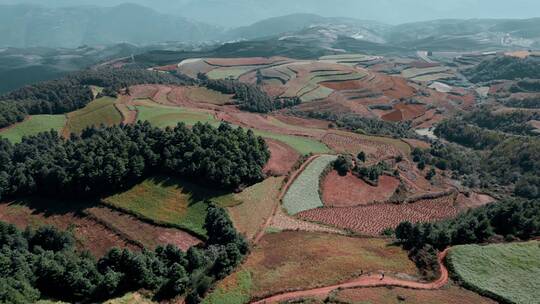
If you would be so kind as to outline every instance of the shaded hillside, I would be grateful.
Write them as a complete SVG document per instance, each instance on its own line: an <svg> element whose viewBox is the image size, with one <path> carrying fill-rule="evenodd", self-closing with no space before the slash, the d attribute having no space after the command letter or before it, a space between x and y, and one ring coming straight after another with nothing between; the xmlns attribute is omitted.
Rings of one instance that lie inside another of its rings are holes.
<svg viewBox="0 0 540 304"><path fill-rule="evenodd" d="M526 78L531 78L535 79L540 77L540 58L532 56L524 59L506 56L483 61L477 66L463 72L472 82L481 82L495 80L514 80Z"/></svg>

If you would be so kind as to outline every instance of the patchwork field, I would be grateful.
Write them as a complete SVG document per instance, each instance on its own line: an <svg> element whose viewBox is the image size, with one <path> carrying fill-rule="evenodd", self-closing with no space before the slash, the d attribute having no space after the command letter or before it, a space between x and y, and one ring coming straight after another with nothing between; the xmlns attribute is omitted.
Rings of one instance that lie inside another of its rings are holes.
<svg viewBox="0 0 540 304"><path fill-rule="evenodd" d="M452 248L448 257L448 263L453 273L466 287L506 303L517 303L521 304L536 303L540 297L540 290L537 285L540 277L540 242L534 241L525 243L493 244L484 246L474 245L457 246Z"/></svg>
<svg viewBox="0 0 540 304"><path fill-rule="evenodd" d="M405 251L398 247L389 245L385 240L364 238L356 238L325 233L305 232L294 232L271 233L264 236L259 244L248 258L242 270L232 275L219 284L215 294L210 295L210 299L215 299L211 303L246 303L245 299L258 298L288 290L305 289L339 283L358 276L361 272L365 273L383 271L390 275L395 274L403 274L411 276L416 276L417 272L415 265L409 260ZM241 299L241 302L221 302L219 299Z"/></svg>
<svg viewBox="0 0 540 304"><path fill-rule="evenodd" d="M0 130L0 137L6 138L13 143L17 143L21 142L24 136L31 136L43 132L54 130L60 134L66 123L66 115L34 115L27 118L27 119L20 123L14 125L8 128Z"/></svg>
<svg viewBox="0 0 540 304"><path fill-rule="evenodd" d="M61 229L71 231L75 238L78 251L89 250L95 257L100 257L108 251L111 247L130 248L136 250L140 248L131 244L114 232L91 219L87 218L81 211L93 204L71 201L51 201L44 199L26 199L19 201L0 204L0 221L2 221L16 225L19 229L24 229L28 226L33 228L37 228L44 225L51 225Z"/></svg>
<svg viewBox="0 0 540 304"><path fill-rule="evenodd" d="M322 173L330 163L331 163L338 157L333 155L324 155L318 157L311 162L297 178L292 184L283 198L283 206L289 214L293 215L306 210L322 207L323 203L320 198L319 193L319 180Z"/></svg>
<svg viewBox="0 0 540 304"><path fill-rule="evenodd" d="M385 287L371 288L362 288L341 290L334 293L330 298L330 303L354 304L358 303L367 304L400 304L404 303L425 304L496 304L496 302L470 291L451 285L450 285L438 290L417 290L402 288L389 288Z"/></svg>
<svg viewBox="0 0 540 304"><path fill-rule="evenodd" d="M222 193L199 186L187 181L183 181L171 178L157 177L148 179L126 191L106 198L103 201L108 205L154 223L176 227L187 230L203 237L207 234L203 227L207 206L204 201L209 199L224 207L234 206L241 203L234 198L232 194Z"/></svg>
<svg viewBox="0 0 540 304"><path fill-rule="evenodd" d="M103 97L93 101L82 109L67 114L67 122L63 132L64 136L68 137L70 133L81 133L85 128L93 126L99 127L102 124L108 126L122 123L122 116L115 106L116 99L109 97Z"/></svg>
<svg viewBox="0 0 540 304"><path fill-rule="evenodd" d="M142 247L153 249L160 245L167 244L173 244L186 252L190 247L201 243L201 240L184 231L177 229L160 227L143 222L130 215L113 210L106 207L94 207L84 210L84 213L97 222L107 227L125 239L129 240Z"/></svg>

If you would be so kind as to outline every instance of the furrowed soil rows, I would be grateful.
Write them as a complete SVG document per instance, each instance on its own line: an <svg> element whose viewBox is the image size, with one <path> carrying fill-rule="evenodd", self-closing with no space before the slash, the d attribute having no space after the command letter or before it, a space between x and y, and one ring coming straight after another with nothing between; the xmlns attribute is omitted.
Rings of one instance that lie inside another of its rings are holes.
<svg viewBox="0 0 540 304"><path fill-rule="evenodd" d="M364 206L341 208L321 208L304 211L298 214L299 218L306 220L325 224L344 229L350 229L356 232L363 234L376 236L381 234L385 228L395 228L400 223L404 221L417 222L429 222L441 220L454 217L463 210L454 204L454 195L442 197L443 198L422 200L414 203L395 204L389 203L375 204Z"/></svg>

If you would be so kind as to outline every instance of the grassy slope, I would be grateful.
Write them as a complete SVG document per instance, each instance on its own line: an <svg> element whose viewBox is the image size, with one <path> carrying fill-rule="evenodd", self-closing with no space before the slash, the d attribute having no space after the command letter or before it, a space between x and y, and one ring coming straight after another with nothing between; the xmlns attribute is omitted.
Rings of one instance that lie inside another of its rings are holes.
<svg viewBox="0 0 540 304"><path fill-rule="evenodd" d="M221 282L219 283L218 287L205 298L202 303L205 304L233 304L248 303L250 299L250 294L253 284L251 275L249 271L242 269L226 278Z"/></svg>
<svg viewBox="0 0 540 304"><path fill-rule="evenodd" d="M356 276L363 272L379 271L405 273L414 276L417 272L414 263L410 261L405 251L398 247L389 245L387 241L382 239L354 238L324 233L302 232L283 232L265 235L256 249L255 247L244 266L251 272L253 283L252 296L262 296L281 291L292 289L303 289L329 285L344 281Z"/></svg>
<svg viewBox="0 0 540 304"><path fill-rule="evenodd" d="M109 126L122 123L122 117L114 105L116 99L109 97L102 97L91 102L84 108L68 114L68 120L64 132L65 136L71 133L80 133L84 129L93 125L98 126L102 124Z"/></svg>
<svg viewBox="0 0 540 304"><path fill-rule="evenodd" d="M162 128L176 126L179 122L183 122L187 125L193 125L199 122L205 123L207 122L215 126L219 125L219 122L209 113L200 112L177 107L153 106L137 106L138 114L138 121L149 121L154 126Z"/></svg>
<svg viewBox="0 0 540 304"><path fill-rule="evenodd" d="M251 238L255 235L260 227L271 214L277 201L283 181L284 177L271 177L260 183L246 189L241 193L233 195L236 199L243 202L242 204L229 208L228 211L236 227L239 232L246 235L246 237Z"/></svg>
<svg viewBox="0 0 540 304"><path fill-rule="evenodd" d="M34 135L41 132L49 131L52 129L60 132L66 123L66 119L65 115L35 115L30 117L26 120L9 128L6 129L0 133L0 136L5 138L9 140L14 143L21 142L23 136L27 136Z"/></svg>
<svg viewBox="0 0 540 304"><path fill-rule="evenodd" d="M454 273L467 287L493 297L503 299L511 303L535 303L540 297L540 290L538 286L540 275L540 242L535 241L526 243L496 244L485 246L472 245L458 246L451 250L448 258L449 264Z"/></svg>
<svg viewBox="0 0 540 304"><path fill-rule="evenodd" d="M330 149L322 143L313 139L306 137L287 135L273 133L265 131L253 130L256 135L271 139L274 139L283 142L296 150L301 154L305 155L311 153L318 154L329 153Z"/></svg>
<svg viewBox="0 0 540 304"><path fill-rule="evenodd" d="M200 236L205 237L206 233L203 227L207 206L203 201L210 199L224 207L237 205L241 202L236 200L232 194L222 193L205 188L183 180L161 177L157 177L148 179L126 191L106 198L103 201L112 207L120 209L137 216L156 223L188 230Z"/></svg>

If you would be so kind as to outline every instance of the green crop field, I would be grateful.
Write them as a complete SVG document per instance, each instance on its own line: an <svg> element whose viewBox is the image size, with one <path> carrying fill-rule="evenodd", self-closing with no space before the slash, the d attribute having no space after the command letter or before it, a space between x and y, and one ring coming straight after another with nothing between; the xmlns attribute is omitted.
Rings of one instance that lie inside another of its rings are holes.
<svg viewBox="0 0 540 304"><path fill-rule="evenodd" d="M68 114L68 118L64 134L68 135L71 133L81 133L85 128L93 126L99 126L102 124L108 126L119 124L122 122L122 116L115 106L116 99L109 97L102 97L91 102L84 108Z"/></svg>
<svg viewBox="0 0 540 304"><path fill-rule="evenodd" d="M155 106L137 106L138 114L138 121L149 121L154 126L162 128L176 126L178 123L183 122L187 125L193 125L198 122L209 123L215 126L219 125L219 122L211 114L204 112L200 112L178 107L174 107L160 106L156 104Z"/></svg>
<svg viewBox="0 0 540 304"><path fill-rule="evenodd" d="M255 69L253 66L247 66L245 67L239 66L237 67L221 67L213 70L208 73L207 76L211 79L222 79L231 78L236 79L240 77L242 75Z"/></svg>
<svg viewBox="0 0 540 304"><path fill-rule="evenodd" d="M42 132L53 130L60 132L66 123L66 115L35 115L28 118L28 119L20 123L16 124L11 127L6 129L0 133L0 137L4 137L13 143L21 142L23 136L35 135Z"/></svg>
<svg viewBox="0 0 540 304"><path fill-rule="evenodd" d="M327 146L320 142L310 138L306 137L279 134L265 131L253 130L255 135L260 136L265 138L274 139L283 142L296 150L303 155L309 154L310 153L319 154L331 152Z"/></svg>
<svg viewBox="0 0 540 304"><path fill-rule="evenodd" d="M218 105L223 105L231 102L232 96L230 95L223 94L220 92L202 87L192 87L187 92L187 97L191 100L197 102L208 103Z"/></svg>
<svg viewBox="0 0 540 304"><path fill-rule="evenodd" d="M289 214L296 214L300 212L321 207L323 206L319 193L319 180L322 173L329 164L334 161L337 157L333 155L324 155L319 157L309 164L293 183L288 190L283 199L283 205Z"/></svg>
<svg viewBox="0 0 540 304"><path fill-rule="evenodd" d="M190 231L202 237L207 236L203 226L206 215L206 207L205 200L211 200L224 207L234 206L241 203L232 194L209 190L210 189L185 181L171 178L159 177L148 179L124 192L113 195L104 199L103 202L110 206L123 210L140 218L148 220L155 223L176 227Z"/></svg>
<svg viewBox="0 0 540 304"><path fill-rule="evenodd" d="M540 242L533 241L528 243L494 244L485 246L473 245L457 246L451 249L448 258L448 262L452 271L466 287L503 302L520 304L537 303L540 296L539 280L540 276Z"/></svg>
<svg viewBox="0 0 540 304"><path fill-rule="evenodd" d="M203 300L202 304L236 304L249 303L250 297L250 293L253 287L252 277L250 272L246 270L241 270L241 271L234 273L220 282L216 289L212 292Z"/></svg>

